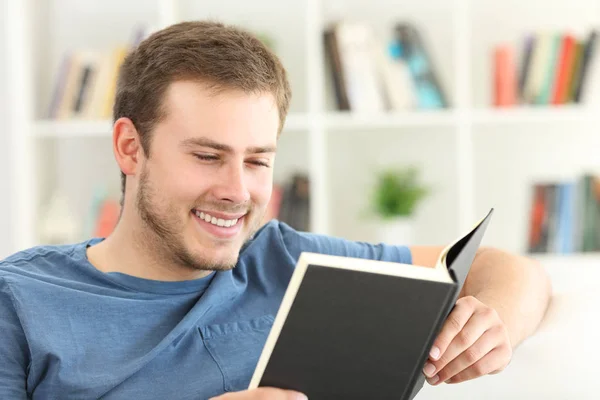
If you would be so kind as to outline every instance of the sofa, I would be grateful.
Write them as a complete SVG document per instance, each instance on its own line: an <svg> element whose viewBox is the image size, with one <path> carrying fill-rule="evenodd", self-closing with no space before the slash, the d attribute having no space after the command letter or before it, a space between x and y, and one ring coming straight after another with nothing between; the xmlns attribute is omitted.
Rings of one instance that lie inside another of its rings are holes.
<svg viewBox="0 0 600 400"><path fill-rule="evenodd" d="M553 294L550 306L537 332L526 340L514 351L512 361L505 370L500 373L457 384L443 384L436 386L425 385L415 399L420 400L442 399L447 400L493 400L520 399L569 400L600 399L600 388L596 387L600 380L600 336L598 329L600 316L600 256L585 256L541 257L539 259L551 278L553 285Z"/></svg>

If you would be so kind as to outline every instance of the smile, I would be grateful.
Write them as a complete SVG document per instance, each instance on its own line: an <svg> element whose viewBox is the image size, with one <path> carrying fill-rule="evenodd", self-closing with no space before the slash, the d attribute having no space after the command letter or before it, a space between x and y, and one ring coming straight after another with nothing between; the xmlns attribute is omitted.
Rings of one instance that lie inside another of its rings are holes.
<svg viewBox="0 0 600 400"><path fill-rule="evenodd" d="M211 214L207 212L194 209L190 211L200 230L216 238L228 240L232 239L238 235L241 232L246 214L236 214L234 215L215 212Z"/></svg>
<svg viewBox="0 0 600 400"><path fill-rule="evenodd" d="M207 222L220 227L229 227L233 226L238 223L239 218L231 219L226 219L218 218L207 213L196 210L194 210L195 215L199 218Z"/></svg>

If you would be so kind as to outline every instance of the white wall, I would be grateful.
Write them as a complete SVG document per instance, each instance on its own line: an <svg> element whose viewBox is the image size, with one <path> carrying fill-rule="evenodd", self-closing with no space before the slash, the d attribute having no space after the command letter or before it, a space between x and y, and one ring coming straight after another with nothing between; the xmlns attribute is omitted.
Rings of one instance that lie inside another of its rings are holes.
<svg viewBox="0 0 600 400"><path fill-rule="evenodd" d="M9 116L7 110L8 101L7 82L6 35L4 28L6 26L5 13L1 11L0 16L0 49L0 260L10 253L13 247L10 231L11 199L9 192L11 181L9 154ZM5 10L5 0L0 0L0 9Z"/></svg>

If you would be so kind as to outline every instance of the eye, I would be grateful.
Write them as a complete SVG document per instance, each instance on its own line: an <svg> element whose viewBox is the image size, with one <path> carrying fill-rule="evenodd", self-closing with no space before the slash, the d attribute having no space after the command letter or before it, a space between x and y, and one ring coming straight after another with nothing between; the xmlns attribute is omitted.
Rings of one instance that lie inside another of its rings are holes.
<svg viewBox="0 0 600 400"><path fill-rule="evenodd" d="M249 163L254 165L256 166L269 168L270 166L270 164L268 162L260 160L250 160Z"/></svg>
<svg viewBox="0 0 600 400"><path fill-rule="evenodd" d="M203 161L216 161L219 159L218 156L217 156L213 154L205 154L195 153L194 156L199 159Z"/></svg>

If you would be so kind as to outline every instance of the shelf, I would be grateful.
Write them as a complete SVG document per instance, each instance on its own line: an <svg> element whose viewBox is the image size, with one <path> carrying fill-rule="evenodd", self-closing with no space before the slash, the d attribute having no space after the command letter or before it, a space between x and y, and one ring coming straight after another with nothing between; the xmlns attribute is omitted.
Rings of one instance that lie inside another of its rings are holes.
<svg viewBox="0 0 600 400"><path fill-rule="evenodd" d="M35 137L62 137L66 138L73 137L109 137L112 132L112 120L41 120L35 122L33 131Z"/></svg>
<svg viewBox="0 0 600 400"><path fill-rule="evenodd" d="M530 123L539 124L549 124L569 122L594 122L599 120L599 116L591 107L566 105L564 106L541 106L537 107L531 106L527 106L511 108L506 108L474 109L471 114L473 123L477 125L491 125L514 124Z"/></svg>
<svg viewBox="0 0 600 400"><path fill-rule="evenodd" d="M356 130L413 127L451 127L457 125L458 115L454 110L424 110L373 114L364 114L345 112L329 112L324 114L323 122L326 128L334 130ZM522 107L511 109L466 109L462 115L475 125L496 125L529 123L542 124L551 124L565 122L600 122L600 116L590 108L578 106L561 106L559 107ZM43 137L98 137L109 136L112 131L112 122L108 120L40 120L34 123L34 136ZM304 113L290 113L287 118L284 129L288 131L305 131L310 129L310 114Z"/></svg>
<svg viewBox="0 0 600 400"><path fill-rule="evenodd" d="M436 110L434 111L417 111L395 112L375 114L362 114L346 112L333 112L325 114L325 124L327 128L345 130L368 129L394 128L405 127L452 127L456 122L456 115L454 111L448 110Z"/></svg>
<svg viewBox="0 0 600 400"><path fill-rule="evenodd" d="M112 134L112 120L81 120L39 120L34 123L34 136L38 137L61 138L107 137ZM287 117L284 130L289 131L300 131L308 129L309 125L307 115L300 113L293 113Z"/></svg>

